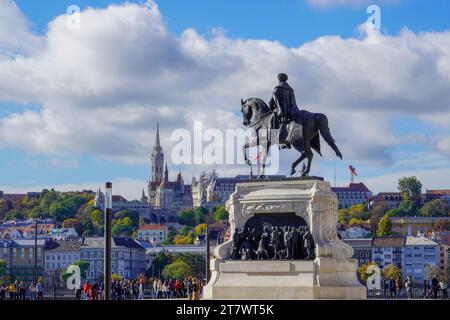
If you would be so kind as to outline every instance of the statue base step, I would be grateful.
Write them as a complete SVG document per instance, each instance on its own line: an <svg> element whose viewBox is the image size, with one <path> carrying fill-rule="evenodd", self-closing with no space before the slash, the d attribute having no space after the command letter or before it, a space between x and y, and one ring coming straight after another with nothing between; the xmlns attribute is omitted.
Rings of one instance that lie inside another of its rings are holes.
<svg viewBox="0 0 450 320"><path fill-rule="evenodd" d="M314 260L257 261L223 260L215 259L211 260L211 281L204 287L203 294L205 299L252 299L265 300L284 299L288 300L299 299L366 299L366 290L356 279L357 262L353 259L338 260L326 257L321 257Z"/></svg>

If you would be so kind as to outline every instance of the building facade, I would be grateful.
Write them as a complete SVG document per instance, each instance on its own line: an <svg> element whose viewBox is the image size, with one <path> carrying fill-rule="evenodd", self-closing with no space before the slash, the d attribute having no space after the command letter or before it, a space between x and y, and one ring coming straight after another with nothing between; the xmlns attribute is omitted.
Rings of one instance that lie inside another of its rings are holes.
<svg viewBox="0 0 450 320"><path fill-rule="evenodd" d="M20 281L30 282L34 281L35 270L38 278L44 276L44 261L45 239L38 239L36 244L34 240L22 239L16 239L14 240L0 240L1 250L1 258L6 261L7 273L9 275ZM37 258L35 261L35 249L37 253Z"/></svg>
<svg viewBox="0 0 450 320"><path fill-rule="evenodd" d="M363 183L351 183L346 187L331 187L332 191L336 193L338 200L338 209L346 209L356 204L363 204L368 202L372 198L373 194Z"/></svg>
<svg viewBox="0 0 450 320"><path fill-rule="evenodd" d="M427 280L427 267L429 266L434 269L439 268L439 247L437 243L424 237L407 237L405 245L403 276L405 279L409 274L413 278L415 282L422 282L423 280Z"/></svg>
<svg viewBox="0 0 450 320"><path fill-rule="evenodd" d="M140 274L144 273L146 268L145 249L137 242L134 239L126 237L112 237L112 243L111 272L120 276L126 279L136 279ZM94 281L102 281L104 264L104 238L85 238L81 245L80 253L81 259L89 262L90 266L87 272L87 280Z"/></svg>
<svg viewBox="0 0 450 320"><path fill-rule="evenodd" d="M138 233L138 239L146 241L154 245L157 245L167 239L167 235L168 229L166 225L155 224L151 224L149 225L144 225L139 228Z"/></svg>
<svg viewBox="0 0 450 320"><path fill-rule="evenodd" d="M372 260L382 269L391 264L403 270L403 258L404 250L406 242L406 237L374 237L372 240Z"/></svg>
<svg viewBox="0 0 450 320"><path fill-rule="evenodd" d="M55 241L47 241L45 247L45 263L44 270L46 274L49 274L55 272L58 274L65 270L72 264L80 260L80 255L81 241Z"/></svg>
<svg viewBox="0 0 450 320"><path fill-rule="evenodd" d="M392 231L398 234L409 236L416 236L422 234L427 234L433 230L435 225L438 221L445 221L450 223L450 217L391 217L390 219L392 223Z"/></svg>

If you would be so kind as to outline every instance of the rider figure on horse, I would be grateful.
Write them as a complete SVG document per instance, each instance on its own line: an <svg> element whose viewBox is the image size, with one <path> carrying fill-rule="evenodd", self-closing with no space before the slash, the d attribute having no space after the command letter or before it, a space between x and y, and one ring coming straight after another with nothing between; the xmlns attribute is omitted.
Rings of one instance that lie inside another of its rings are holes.
<svg viewBox="0 0 450 320"><path fill-rule="evenodd" d="M286 125L290 123L293 119L293 115L299 112L299 109L296 103L295 95L294 91L287 82L288 78L288 75L284 73L279 73L278 76L279 84L275 87L271 98L269 102L269 106L274 112L273 123L272 128L274 128L282 130L286 130ZM283 148L292 148L288 140L285 140Z"/></svg>

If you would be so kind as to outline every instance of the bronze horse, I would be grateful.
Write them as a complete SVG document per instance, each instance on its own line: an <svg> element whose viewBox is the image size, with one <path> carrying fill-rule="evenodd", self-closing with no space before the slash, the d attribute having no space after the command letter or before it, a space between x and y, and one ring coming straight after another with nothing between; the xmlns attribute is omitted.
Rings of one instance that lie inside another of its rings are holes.
<svg viewBox="0 0 450 320"><path fill-rule="evenodd" d="M264 177L265 173L265 166L267 155L271 145L284 144L294 147L297 151L301 153L300 157L292 163L290 175L293 175L298 164L307 159L308 161L306 166L302 172L302 176L307 176L310 172L313 155L312 148L322 157L320 149L320 139L319 134L335 152L338 158L342 159L342 155L335 143L330 131L326 115L319 113L313 113L303 110L295 110L291 116L292 120L288 123L289 129L284 125L278 128L275 119L276 116L264 101L258 98L252 98L245 100L241 100L241 111L243 115L243 125L253 127L253 135L256 139L243 146L244 157L246 164L251 165L250 161L247 157L247 149L250 147L262 146L262 172L258 178ZM277 129L276 139L269 138L273 129ZM265 138L260 133L261 129L268 133Z"/></svg>

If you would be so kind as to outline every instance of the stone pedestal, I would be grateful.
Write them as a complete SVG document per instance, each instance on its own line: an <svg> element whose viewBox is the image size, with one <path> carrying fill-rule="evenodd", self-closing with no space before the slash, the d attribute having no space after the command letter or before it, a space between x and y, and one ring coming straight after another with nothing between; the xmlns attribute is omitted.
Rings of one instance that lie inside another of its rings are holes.
<svg viewBox="0 0 450 320"><path fill-rule="evenodd" d="M329 184L318 178L296 178L298 179L262 180L239 183L226 204L230 217L231 231L243 227L248 220L259 213L282 214L293 213L304 220L312 233L315 244L315 260L252 261L230 260L232 241L230 240L217 247L214 253L215 258L211 262L211 279L204 289L204 298L210 299L366 299L366 290L357 279L357 261L352 259L353 249L337 238L337 199Z"/></svg>

